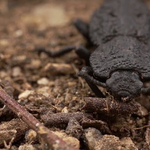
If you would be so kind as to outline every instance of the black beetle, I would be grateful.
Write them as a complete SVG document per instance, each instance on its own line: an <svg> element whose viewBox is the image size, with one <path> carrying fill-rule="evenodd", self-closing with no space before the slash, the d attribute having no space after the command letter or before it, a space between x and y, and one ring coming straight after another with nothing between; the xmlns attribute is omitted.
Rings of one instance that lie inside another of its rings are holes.
<svg viewBox="0 0 150 150"><path fill-rule="evenodd" d="M77 19L74 23L76 27L87 40L97 46L97 49L91 54L86 48L79 46L80 47L71 46L64 48L57 52L53 53L43 48L38 48L38 51L47 53L50 56L58 56L70 51L74 50L80 57L85 59L88 65L88 66L82 68L80 72L79 71L79 76L83 77L89 85L95 94L99 97L103 97L102 93L97 86L100 86L105 88L114 96L118 99L121 99L125 101L142 93L147 93L150 91L150 87L144 87L143 84L146 81L150 81L150 12L144 3L140 0L106 0L99 9L95 11L91 18L89 25L82 21L83 20Z"/></svg>

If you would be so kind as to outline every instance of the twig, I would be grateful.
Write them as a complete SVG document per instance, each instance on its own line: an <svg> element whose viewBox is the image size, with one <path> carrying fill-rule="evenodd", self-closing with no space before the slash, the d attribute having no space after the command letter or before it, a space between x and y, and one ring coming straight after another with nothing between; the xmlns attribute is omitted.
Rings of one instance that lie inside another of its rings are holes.
<svg viewBox="0 0 150 150"><path fill-rule="evenodd" d="M77 112L73 113L60 113L44 115L42 118L43 121L45 125L51 127L55 126L56 127L63 128L65 124L65 127L66 125L68 129L69 125L68 123L70 123L73 118L74 121L73 122L77 121L81 126L82 127L84 128L93 127L98 129L104 133L111 134L111 132L107 124L103 121L94 119L92 115L80 112Z"/></svg>
<svg viewBox="0 0 150 150"><path fill-rule="evenodd" d="M20 105L12 98L0 87L0 101L1 101L20 118L26 123L27 123L29 127L36 131L38 134L48 145L56 150L77 150L77 149L67 145L67 143L50 131L44 126L32 115Z"/></svg>
<svg viewBox="0 0 150 150"><path fill-rule="evenodd" d="M82 122L84 118L88 118L91 119L89 118L93 119L94 118L90 115L80 112L77 112L73 113L62 113L50 114L42 116L42 119L45 125L48 126L52 127L54 126L58 126L67 125L70 119L72 118L76 119L80 124Z"/></svg>
<svg viewBox="0 0 150 150"><path fill-rule="evenodd" d="M146 128L150 128L150 125L144 125L144 126L136 128L133 129L135 130L140 130Z"/></svg>
<svg viewBox="0 0 150 150"><path fill-rule="evenodd" d="M134 102L130 102L126 103L114 100L115 99L107 98L96 98L88 97L85 99L86 102L85 106L82 108L88 111L96 112L101 113L105 113L106 115L106 113L114 115L128 115L134 113L138 111L139 106L138 104Z"/></svg>

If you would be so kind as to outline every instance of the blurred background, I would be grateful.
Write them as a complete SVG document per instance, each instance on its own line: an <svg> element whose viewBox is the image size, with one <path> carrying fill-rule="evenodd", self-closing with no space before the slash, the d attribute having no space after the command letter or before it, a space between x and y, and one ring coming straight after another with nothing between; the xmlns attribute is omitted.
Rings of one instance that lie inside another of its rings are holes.
<svg viewBox="0 0 150 150"><path fill-rule="evenodd" d="M0 0L0 49L3 51L12 51L12 48L18 49L19 45L23 48L20 49L33 49L33 46L37 45L48 46L52 46L56 44L55 40L55 36L53 32L56 34L62 34L59 36L64 36L64 38L68 38L65 36L71 36L68 34L74 34L74 33L73 20L77 18L81 18L88 22L93 11L101 4L102 0L65 0L31 0L33 1L25 0ZM58 31L54 31L57 27ZM73 29L69 29L73 27ZM67 29L64 28L68 28L68 31Z"/></svg>

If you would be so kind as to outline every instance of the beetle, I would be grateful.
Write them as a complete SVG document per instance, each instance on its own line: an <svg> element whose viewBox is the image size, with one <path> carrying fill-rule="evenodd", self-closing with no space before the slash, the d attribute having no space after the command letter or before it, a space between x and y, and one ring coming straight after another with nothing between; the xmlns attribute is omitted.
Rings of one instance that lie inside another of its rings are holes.
<svg viewBox="0 0 150 150"><path fill-rule="evenodd" d="M58 51L53 53L49 51L44 48L38 48L38 51L47 53L50 57L58 56L70 51L73 50L82 58L86 61L88 65L82 68L78 75L84 78L90 87L97 97L104 97L98 86L104 87L116 98L123 101L127 101L134 97L138 96L141 93L147 93L150 91L150 87L144 87L144 81L150 81L150 12L146 5L143 1L139 0L105 0L101 7L94 12L92 16L89 25L80 19L77 19L74 24L80 33L90 42L97 46L96 50L91 53L85 48L81 46L69 46Z"/></svg>

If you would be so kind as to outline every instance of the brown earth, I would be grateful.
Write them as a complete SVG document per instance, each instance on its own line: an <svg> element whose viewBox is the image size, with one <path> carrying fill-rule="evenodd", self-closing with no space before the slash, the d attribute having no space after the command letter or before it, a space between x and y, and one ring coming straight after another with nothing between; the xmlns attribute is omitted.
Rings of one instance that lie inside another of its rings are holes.
<svg viewBox="0 0 150 150"><path fill-rule="evenodd" d="M85 64L83 60L80 60L74 51L57 58L50 58L44 53L38 54L35 50L36 47L45 47L50 50L53 51L57 50L68 45L81 45L86 46L87 42L78 32L73 25L73 21L77 18L81 18L85 21L88 22L93 12L102 2L102 0L62 0L34 0L30 1L24 0L1 0L0 3L0 80L3 85L6 86L6 91L12 96L41 122L42 122L58 135L69 143L73 143L82 150L90 149L91 150L134 150L139 149L148 150L150 142L150 133L149 128L144 126L148 124L148 111L150 107L149 102L150 96L142 97L142 95L139 99L146 102L146 106L140 108L139 112L128 116L114 116L110 114L97 114L96 112L88 113L92 115L96 118L103 120L102 122L97 120L94 123L86 121L81 125L79 120L71 116L66 114L72 114L76 115L76 112L86 112L82 108L85 103L85 97L96 97L89 88L83 79L79 78L76 74ZM9 110L1 104L0 115L0 149L23 150L50 149L45 146L43 141L36 137L36 133L30 130L27 125L20 120ZM63 117L59 113L66 113L64 118L66 120L64 124L60 121ZM56 124L47 120L52 119L56 120ZM49 117L54 114L56 114L55 118ZM147 3L150 8L150 2L147 0ZM68 141L64 138L69 137ZM5 140L7 142L3 144Z"/></svg>

